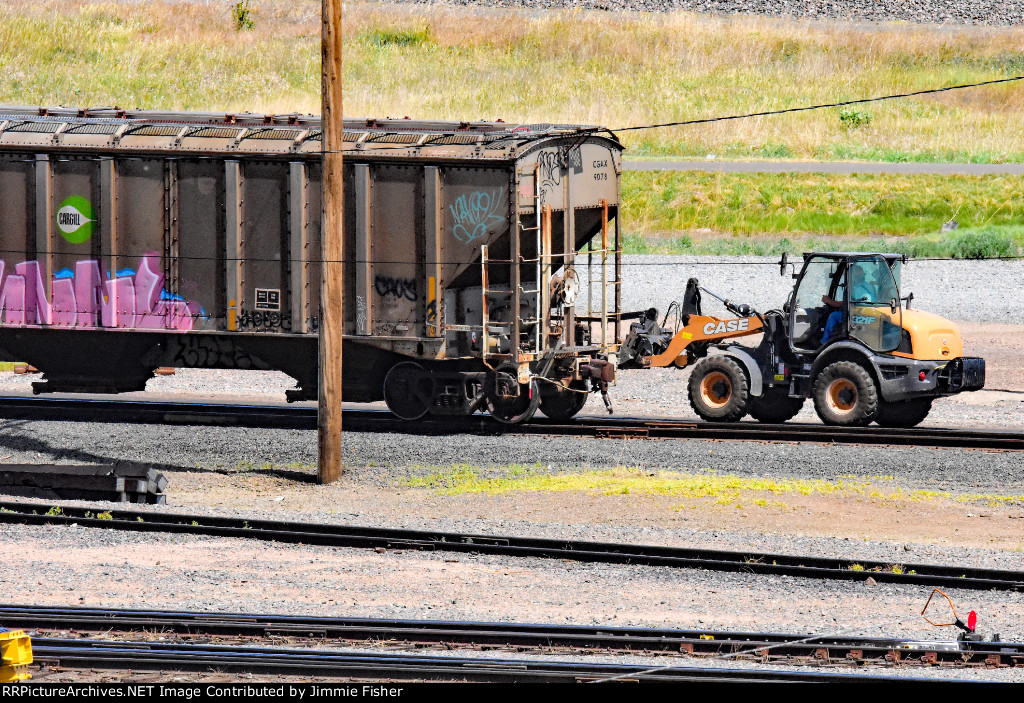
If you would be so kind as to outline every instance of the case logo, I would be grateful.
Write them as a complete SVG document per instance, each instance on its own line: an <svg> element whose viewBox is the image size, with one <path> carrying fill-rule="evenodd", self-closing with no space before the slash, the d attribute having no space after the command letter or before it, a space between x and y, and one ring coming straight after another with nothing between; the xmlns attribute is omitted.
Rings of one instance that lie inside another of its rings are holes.
<svg viewBox="0 0 1024 703"><path fill-rule="evenodd" d="M749 318L744 319L723 321L717 323L713 322L709 322L704 326L703 331L705 335L722 334L740 331L747 331L749 328Z"/></svg>

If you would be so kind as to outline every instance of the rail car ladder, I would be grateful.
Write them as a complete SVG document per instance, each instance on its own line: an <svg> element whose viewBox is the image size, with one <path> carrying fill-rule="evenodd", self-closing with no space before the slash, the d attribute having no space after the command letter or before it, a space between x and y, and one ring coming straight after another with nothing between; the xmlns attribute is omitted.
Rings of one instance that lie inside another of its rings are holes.
<svg viewBox="0 0 1024 703"><path fill-rule="evenodd" d="M518 172L520 178L530 178L534 184L529 196L523 197L523 187L517 188L517 209L532 207L534 215L534 226L527 226L517 213L516 220L519 230L519 241L521 245L523 235L533 232L536 240L536 257L529 259L517 254L516 287L520 295L532 296L534 300L534 318L523 320L521 324L534 324L534 352L539 355L543 350L550 305L547 300L549 292L547 283L551 276L551 236L549 227L545 227L545 223L550 224L550 208L543 205L539 174L539 163ZM531 289L522 288L521 266L534 264L536 269L535 288Z"/></svg>
<svg viewBox="0 0 1024 703"><path fill-rule="evenodd" d="M619 224L619 217L615 219L614 233L609 233L609 203L602 199L600 203L602 212L601 219L601 241L599 249L594 249L592 239L587 244L588 301L587 320L600 322L600 344L602 352L607 353L611 347L617 345L621 332L621 242ZM594 305L594 288L596 283L600 288L600 314L595 316ZM599 258L600 279L595 282L593 259L596 254ZM609 254L613 256L611 278L609 278ZM609 312L609 293L614 304L613 312ZM614 328L609 336L609 322Z"/></svg>
<svg viewBox="0 0 1024 703"><path fill-rule="evenodd" d="M548 300L549 292L546 282L551 275L550 208L543 205L538 174L538 165L517 172L520 178L533 180L527 196L522 196L523 187L517 189L516 207L517 211L515 218L517 231L513 237L510 233L510 258L506 260L489 259L487 245L481 246L482 288L482 353L485 360L490 351L490 336L492 327L507 327L509 331L513 361L518 361L521 327L534 325L534 352L539 355L543 350L549 304ZM509 323L490 320L488 294L507 292L489 288L489 266L500 263L509 265L508 276L511 298L510 305L513 319ZM537 257L532 258L522 257L521 250L523 236L529 233L535 233ZM532 264L536 267L536 279L534 288L524 288L522 282L522 267ZM534 317L520 319L521 296L531 296L534 301ZM518 216L518 210L533 207L533 226L529 226Z"/></svg>

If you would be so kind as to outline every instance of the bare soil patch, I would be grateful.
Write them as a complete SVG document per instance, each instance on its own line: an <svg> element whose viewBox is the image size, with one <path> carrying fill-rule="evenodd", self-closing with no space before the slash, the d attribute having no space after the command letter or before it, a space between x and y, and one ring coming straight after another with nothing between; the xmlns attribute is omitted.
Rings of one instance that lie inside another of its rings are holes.
<svg viewBox="0 0 1024 703"><path fill-rule="evenodd" d="M357 522L370 515L376 523L399 525L441 519L495 522L512 519L538 524L576 526L678 528L712 532L718 530L858 539L887 540L1018 550L1024 546L1024 507L984 506L941 498L906 500L852 494L806 495L752 493L721 505L716 498L688 498L642 495L606 495L590 492L513 492L496 495L481 493L446 495L431 489L352 485L344 482L324 487L255 472L241 475L176 473L170 477L170 498L175 510L212 508L220 511L281 513L288 520L299 514L301 519ZM892 489L880 485L879 492L889 494Z"/></svg>

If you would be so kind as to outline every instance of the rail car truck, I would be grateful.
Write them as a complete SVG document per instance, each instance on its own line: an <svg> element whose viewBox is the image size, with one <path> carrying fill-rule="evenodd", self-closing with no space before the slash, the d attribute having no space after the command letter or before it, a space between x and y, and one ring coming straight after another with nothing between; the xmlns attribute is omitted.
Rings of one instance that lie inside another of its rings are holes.
<svg viewBox="0 0 1024 703"><path fill-rule="evenodd" d="M141 112L0 107L0 359L26 361L45 373L34 392L115 392L141 390L158 366L280 370L297 380L288 400L316 399L322 156L320 120L312 116ZM344 401L384 401L396 415L411 420L427 414L467 414L483 409L505 423L525 421L538 409L552 417L568 418L580 410L589 392L605 391L614 379L620 281L619 179L622 147L614 136L576 125L434 122L346 119L344 126ZM576 312L579 296L594 302L583 315Z"/></svg>
<svg viewBox="0 0 1024 703"><path fill-rule="evenodd" d="M900 296L901 269L906 257L896 254L806 252L795 285L783 309L759 313L748 305L734 303L701 287L696 279L689 280L675 329L666 330L667 316L659 325L655 309L647 312L632 327L620 350L620 367L694 366L688 385L690 404L698 415L707 421L737 421L749 414L761 422L782 423L797 415L807 398L812 398L817 414L826 424L858 426L875 422L886 427L912 427L926 417L935 398L983 388L985 377L985 360L962 356L962 339L957 325L938 316L911 307L913 295ZM720 299L737 318L724 319L702 315L701 290ZM760 333L764 336L756 348L742 346L726 340ZM789 270L785 254L779 266L782 274Z"/></svg>

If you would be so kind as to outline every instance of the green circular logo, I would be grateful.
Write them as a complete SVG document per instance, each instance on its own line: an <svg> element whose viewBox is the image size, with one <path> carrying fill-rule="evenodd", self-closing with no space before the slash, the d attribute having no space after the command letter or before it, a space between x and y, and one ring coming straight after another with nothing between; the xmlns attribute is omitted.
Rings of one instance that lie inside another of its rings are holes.
<svg viewBox="0 0 1024 703"><path fill-rule="evenodd" d="M94 232L95 214L93 208L88 200L80 196L70 196L61 203L56 215L56 224L62 236L72 244L80 244L89 240Z"/></svg>

